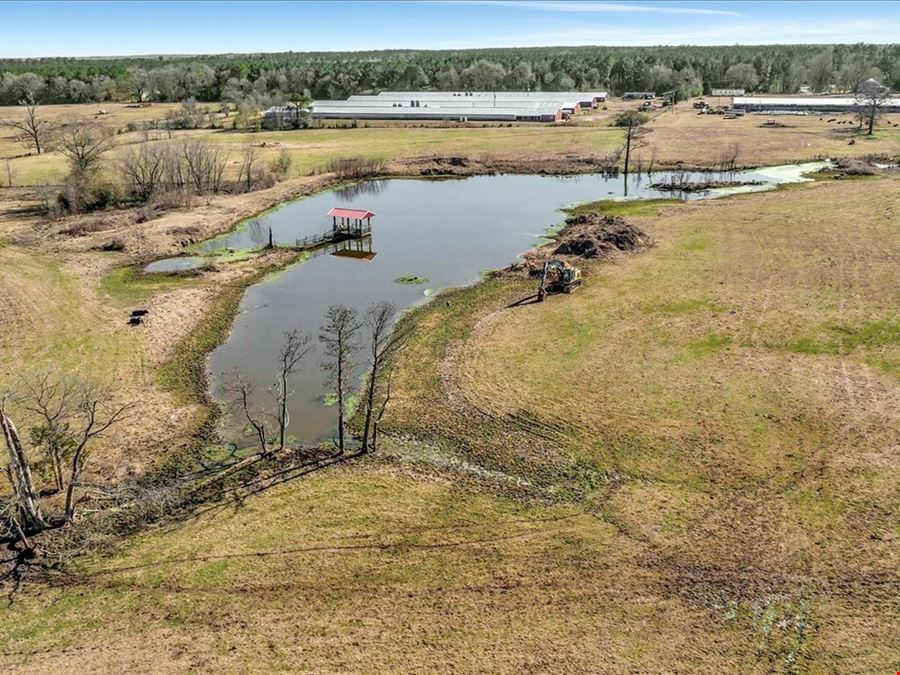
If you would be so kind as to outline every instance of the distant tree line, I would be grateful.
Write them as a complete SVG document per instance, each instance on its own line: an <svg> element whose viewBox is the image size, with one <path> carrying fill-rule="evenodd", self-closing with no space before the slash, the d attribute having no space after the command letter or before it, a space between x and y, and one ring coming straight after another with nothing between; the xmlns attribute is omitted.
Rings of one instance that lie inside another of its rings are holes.
<svg viewBox="0 0 900 675"><path fill-rule="evenodd" d="M177 57L137 57L94 59L54 58L0 60L0 105L14 105L28 99L43 103L74 103L137 100L160 101L225 101L239 107L297 100L305 96L332 99L381 90L544 90L601 89L618 95L627 90L677 91L680 98L707 93L713 88L734 86L767 93L796 93L803 84L818 92L854 90L858 83L870 77L900 89L900 45L855 44L851 45L779 45L711 47L557 47L449 51L389 51L329 53L287 53Z"/></svg>

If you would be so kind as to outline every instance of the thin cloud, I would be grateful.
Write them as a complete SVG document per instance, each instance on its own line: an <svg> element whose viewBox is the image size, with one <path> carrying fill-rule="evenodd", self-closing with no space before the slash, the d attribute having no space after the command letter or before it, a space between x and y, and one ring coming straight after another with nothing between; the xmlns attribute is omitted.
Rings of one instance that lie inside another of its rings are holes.
<svg viewBox="0 0 900 675"><path fill-rule="evenodd" d="M727 10L681 7L666 5L638 5L601 2L555 1L551 2L539 0L462 0L451 4L483 5L554 12L572 13L576 12L589 13L624 13L698 15L742 17L747 15L738 12Z"/></svg>
<svg viewBox="0 0 900 675"><path fill-rule="evenodd" d="M900 22L888 20L861 19L853 21L825 22L818 24L805 24L791 21L777 22L748 22L735 25L727 24L708 26L648 30L640 28L588 27L573 25L557 25L545 31L503 37L490 43L494 47L531 46L587 46L594 45L617 46L687 45L846 43L855 41L878 42L890 42L900 29ZM486 46L469 41L458 40L443 46L458 49Z"/></svg>

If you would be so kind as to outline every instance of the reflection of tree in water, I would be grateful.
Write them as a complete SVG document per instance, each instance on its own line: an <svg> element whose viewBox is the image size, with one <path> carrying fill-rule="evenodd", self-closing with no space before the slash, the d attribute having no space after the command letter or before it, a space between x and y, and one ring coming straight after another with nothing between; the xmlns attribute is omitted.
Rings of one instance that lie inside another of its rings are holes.
<svg viewBox="0 0 900 675"><path fill-rule="evenodd" d="M258 218L249 222L247 226L247 233L255 247L264 247L268 242L268 234L269 228L265 225Z"/></svg>
<svg viewBox="0 0 900 675"><path fill-rule="evenodd" d="M377 180L375 181L364 181L349 185L341 189L335 190L335 195L340 198L351 200L359 196L371 194L377 194L383 192L387 187L387 181Z"/></svg>

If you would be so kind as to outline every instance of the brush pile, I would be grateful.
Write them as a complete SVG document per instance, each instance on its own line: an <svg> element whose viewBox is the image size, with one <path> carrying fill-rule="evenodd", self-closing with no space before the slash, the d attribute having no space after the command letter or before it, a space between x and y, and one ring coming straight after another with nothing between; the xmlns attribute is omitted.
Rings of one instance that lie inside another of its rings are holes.
<svg viewBox="0 0 900 675"><path fill-rule="evenodd" d="M619 253L634 251L653 245L652 237L637 227L618 217L589 213L568 218L553 251L553 255L565 255L588 259L606 258Z"/></svg>

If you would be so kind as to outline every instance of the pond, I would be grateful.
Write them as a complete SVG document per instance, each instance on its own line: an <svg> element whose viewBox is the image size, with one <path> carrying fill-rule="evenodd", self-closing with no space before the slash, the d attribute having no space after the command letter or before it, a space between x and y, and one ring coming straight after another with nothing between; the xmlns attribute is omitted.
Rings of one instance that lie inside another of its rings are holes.
<svg viewBox="0 0 900 675"><path fill-rule="evenodd" d="M220 250L254 248L266 243L270 226L276 243L291 244L301 237L315 235L331 226L324 213L336 205L374 210L371 238L334 245L246 290L230 337L210 355L209 368L212 393L217 400L228 400L227 383L237 369L255 383L261 398L272 381L283 332L295 328L313 338L313 347L290 385L295 393L290 404L290 435L310 444L330 438L336 429L336 414L321 368L322 354L316 339L328 306L341 303L362 311L374 301L390 300L401 310L420 303L440 289L475 283L484 271L504 267L537 243L547 229L562 222L560 208L574 203L625 196L624 178L593 175L554 177L526 175L500 175L448 180L389 179L373 181L295 201L259 217L254 223L194 247L197 255L213 255ZM715 190L716 196L751 187L756 190L780 182L802 180L801 173L823 168L821 162L783 170L731 173L730 179L763 181L767 184ZM652 180L645 175L629 177L629 198L680 197L687 199L702 198L710 193L680 194L653 190L649 183L665 180L668 174L655 173ZM226 420L225 436L240 444L243 420L238 415ZM358 367L350 383L357 385L363 369ZM691 181L702 180L703 175L689 173Z"/></svg>

